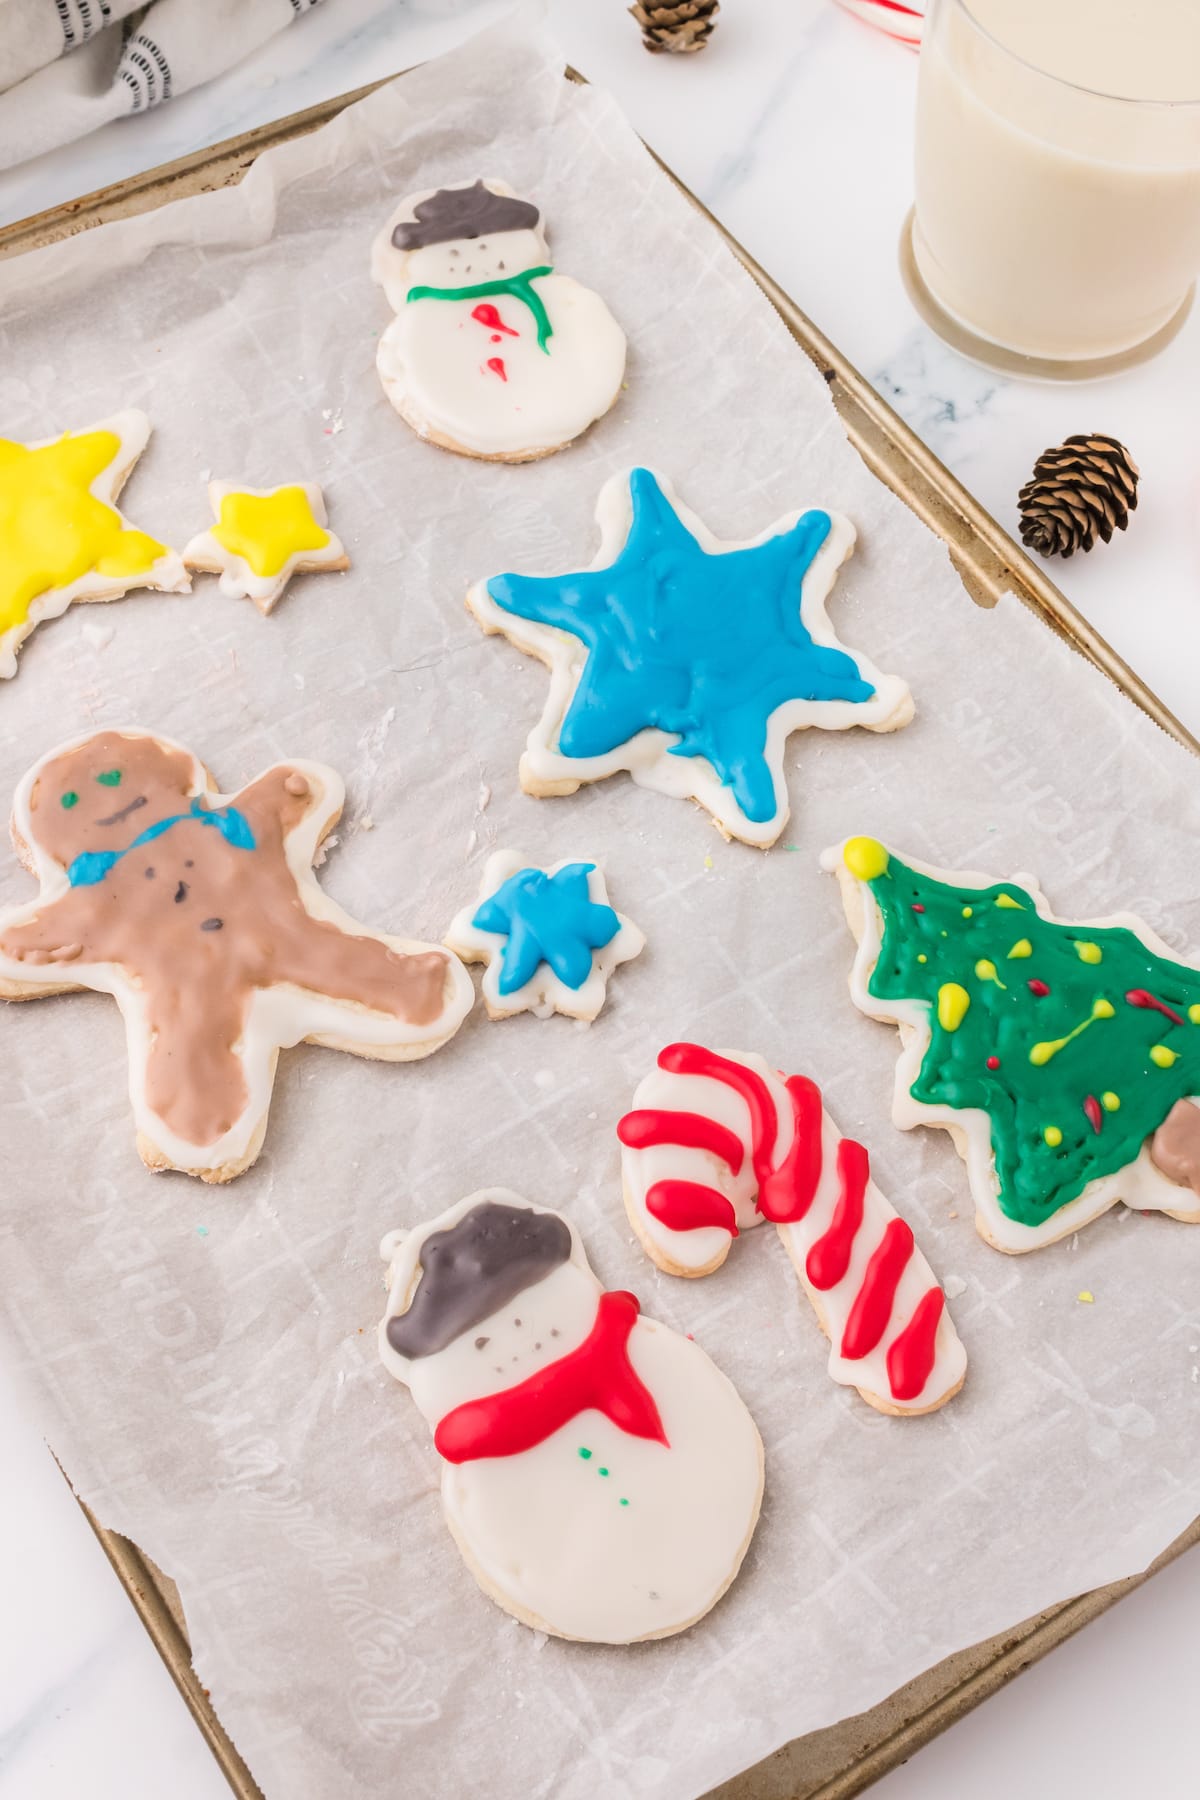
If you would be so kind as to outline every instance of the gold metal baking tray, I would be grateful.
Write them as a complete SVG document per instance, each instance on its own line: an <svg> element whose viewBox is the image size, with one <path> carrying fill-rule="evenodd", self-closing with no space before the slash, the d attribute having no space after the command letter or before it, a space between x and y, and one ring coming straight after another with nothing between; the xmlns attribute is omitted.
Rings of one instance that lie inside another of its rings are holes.
<svg viewBox="0 0 1200 1800"><path fill-rule="evenodd" d="M758 264L663 164L655 159L742 263L775 307L794 339L824 374L848 437L873 473L943 540L972 600L986 608L1010 590L1100 670L1169 734L1200 756L1200 744L1070 602ZM940 1663L867 1712L796 1740L711 1793L708 1800L851 1800L977 1704L1200 1539L1199 1519L1142 1574L1080 1596ZM315 129L381 84L375 83L1 229L0 259L187 196L236 183L262 151ZM132 1542L105 1528L83 1510L238 1800L264 1800L261 1791L224 1730L191 1664L185 1617L174 1585Z"/></svg>

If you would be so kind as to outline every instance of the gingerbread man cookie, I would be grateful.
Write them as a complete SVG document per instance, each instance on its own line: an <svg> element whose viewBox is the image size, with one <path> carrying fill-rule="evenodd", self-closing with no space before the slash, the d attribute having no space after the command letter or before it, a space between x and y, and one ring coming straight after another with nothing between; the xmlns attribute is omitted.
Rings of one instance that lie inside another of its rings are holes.
<svg viewBox="0 0 1200 1800"><path fill-rule="evenodd" d="M313 856L339 817L345 790L335 770L309 761L278 764L231 798L218 794L205 768L190 751L143 730L104 730L55 750L28 771L17 792L11 829L21 860L41 881L38 898L0 916L0 997L20 1000L84 989L113 994L125 1018L138 1149L150 1169L175 1168L213 1182L229 1180L254 1162L263 1141L279 1048L308 1041L391 1062L424 1057L453 1036L473 1001L468 971L442 949L385 935L356 923L322 892L312 873Z"/></svg>
<svg viewBox="0 0 1200 1800"><path fill-rule="evenodd" d="M531 461L566 446L613 405L621 387L625 363L625 337L600 296L552 268L538 208L495 179L419 193L403 201L374 241L371 270L397 316L380 340L376 363L391 404L421 437L463 455L512 462Z"/></svg>
<svg viewBox="0 0 1200 1800"><path fill-rule="evenodd" d="M443 1460L442 1501L449 1528L480 1587L524 1624L570 1639L619 1644L671 1635L694 1623L714 1605L735 1578L757 1522L763 1486L763 1450L756 1426L734 1388L696 1343L643 1316L634 1294L603 1291L573 1225L562 1215L498 1188L474 1194L415 1231L392 1233L383 1243L390 1293L378 1340L384 1365L412 1391Z"/></svg>

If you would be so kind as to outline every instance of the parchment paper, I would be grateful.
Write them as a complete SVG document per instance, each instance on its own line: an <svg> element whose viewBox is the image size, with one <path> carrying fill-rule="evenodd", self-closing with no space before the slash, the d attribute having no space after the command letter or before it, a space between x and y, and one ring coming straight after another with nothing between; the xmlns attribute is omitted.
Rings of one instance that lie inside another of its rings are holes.
<svg viewBox="0 0 1200 1800"><path fill-rule="evenodd" d="M388 929L435 939L472 896L489 847L605 859L613 901L647 931L648 951L616 976L599 1022L487 1021L480 1007L448 1049L407 1068L311 1049L284 1054L264 1156L228 1189L144 1172L134 1154L119 1015L103 997L75 996L3 1009L5 1175L0 1252L7 1351L29 1370L50 1441L99 1517L135 1538L181 1584L200 1677L270 1800L389 1796L692 1796L797 1734L868 1706L926 1665L1059 1599L1141 1568L1200 1510L1200 1233L1163 1218L1111 1213L1077 1240L1014 1261L977 1240L961 1165L942 1133L898 1134L887 1118L897 1034L856 1014L844 989L853 947L818 851L848 830L873 832L934 863L1038 874L1060 912L1136 911L1180 950L1198 944L1196 766L1020 608L974 609L933 538L869 476L844 440L821 381L742 272L655 169L608 97L567 85L555 51L516 28L495 33L361 103L317 135L264 156L244 183L0 266L0 409L8 433L33 438L138 403L158 428L124 501L135 522L178 544L206 521L203 471L256 483L319 478L354 570L298 581L269 621L202 578L192 598L135 597L39 628L0 699L0 791L58 739L88 727L137 721L195 746L230 790L285 754L327 759L348 776L349 809L323 880L349 911ZM715 1613L681 1638L622 1652L541 1640L478 1594L441 1521L438 1462L414 1405L376 1364L380 1236L491 1182L570 1211L604 1280L702 1343L739 1386L767 1442L768 1498L742 1577ZM830 607L845 640L910 678L920 716L901 734L802 734L787 749L793 824L768 855L722 842L701 813L615 778L566 800L523 798L515 765L547 676L463 612L468 581L510 567L538 573L591 559L593 498L609 473L639 460L663 469L720 536L748 536L806 502L844 509L862 534ZM658 1276L634 1246L620 1203L614 1123L663 1042L685 1034L815 1074L947 1284L971 1362L963 1395L927 1421L886 1420L826 1379L826 1348L773 1232L741 1240L720 1276L691 1284ZM471 464L421 444L384 402L372 362L389 309L368 278L369 239L400 195L482 173L499 175L543 206L557 265L603 292L631 338L627 393L579 447L526 469ZM28 895L29 877L3 858L0 903Z"/></svg>

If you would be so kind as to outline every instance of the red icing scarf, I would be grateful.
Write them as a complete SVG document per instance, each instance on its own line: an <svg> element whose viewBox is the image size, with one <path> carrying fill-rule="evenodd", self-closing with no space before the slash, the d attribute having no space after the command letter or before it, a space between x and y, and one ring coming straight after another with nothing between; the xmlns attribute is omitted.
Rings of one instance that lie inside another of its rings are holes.
<svg viewBox="0 0 1200 1800"><path fill-rule="evenodd" d="M626 1434L668 1444L656 1404L629 1361L628 1339L639 1314L639 1301L627 1291L602 1292L593 1328L578 1347L511 1388L457 1406L442 1419L435 1430L434 1444L443 1458L452 1463L520 1454L537 1446L585 1410L598 1410Z"/></svg>

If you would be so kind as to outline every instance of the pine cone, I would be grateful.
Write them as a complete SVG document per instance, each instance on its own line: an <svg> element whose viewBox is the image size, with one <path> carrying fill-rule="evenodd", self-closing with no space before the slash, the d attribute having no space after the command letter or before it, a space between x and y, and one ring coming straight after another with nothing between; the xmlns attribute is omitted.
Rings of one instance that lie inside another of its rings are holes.
<svg viewBox="0 0 1200 1800"><path fill-rule="evenodd" d="M1069 436L1061 446L1048 449L1037 459L1032 479L1023 486L1018 496L1021 538L1026 547L1043 556L1071 556L1076 549L1091 551L1097 534L1107 544L1115 529L1126 530L1129 513L1136 508L1139 470L1126 449L1114 438L1095 433Z"/></svg>
<svg viewBox="0 0 1200 1800"><path fill-rule="evenodd" d="M673 4L657 4L649 0L647 4L632 4L628 10L642 28L644 47L651 52L689 53L704 49L713 31L720 0L678 0Z"/></svg>

